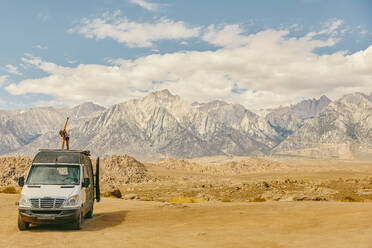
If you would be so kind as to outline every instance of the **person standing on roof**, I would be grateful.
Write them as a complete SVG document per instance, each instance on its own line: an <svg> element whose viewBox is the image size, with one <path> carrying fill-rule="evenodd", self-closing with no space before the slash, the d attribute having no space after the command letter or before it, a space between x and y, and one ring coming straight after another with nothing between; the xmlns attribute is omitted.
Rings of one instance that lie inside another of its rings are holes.
<svg viewBox="0 0 372 248"><path fill-rule="evenodd" d="M63 129L59 131L59 133L61 137L61 142L62 144L61 149L64 150L64 145L66 141L66 149L69 150L69 135L66 130L67 125L69 118L68 116L67 118Z"/></svg>

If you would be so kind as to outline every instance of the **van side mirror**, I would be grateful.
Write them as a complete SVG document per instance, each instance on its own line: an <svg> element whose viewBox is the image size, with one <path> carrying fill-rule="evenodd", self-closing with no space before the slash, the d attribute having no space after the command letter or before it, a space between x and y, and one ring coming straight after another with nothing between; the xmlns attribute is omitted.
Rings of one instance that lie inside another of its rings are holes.
<svg viewBox="0 0 372 248"><path fill-rule="evenodd" d="M18 179L18 185L21 187L25 186L24 185L24 176L20 177Z"/></svg>
<svg viewBox="0 0 372 248"><path fill-rule="evenodd" d="M90 179L88 178L84 178L84 180L82 186L83 187L88 187L90 184Z"/></svg>

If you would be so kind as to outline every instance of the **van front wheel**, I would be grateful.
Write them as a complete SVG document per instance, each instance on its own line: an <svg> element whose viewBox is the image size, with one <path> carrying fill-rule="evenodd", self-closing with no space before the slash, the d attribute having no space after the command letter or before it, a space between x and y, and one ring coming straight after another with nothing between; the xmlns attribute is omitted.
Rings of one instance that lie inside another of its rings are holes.
<svg viewBox="0 0 372 248"><path fill-rule="evenodd" d="M86 215L86 218L92 218L93 216L93 203L89 211Z"/></svg>
<svg viewBox="0 0 372 248"><path fill-rule="evenodd" d="M72 225L72 228L75 230L79 230L81 229L83 216L81 212L81 211L80 209L79 214L75 219Z"/></svg>
<svg viewBox="0 0 372 248"><path fill-rule="evenodd" d="M30 223L26 222L25 222L22 220L20 214L18 217L18 229L21 231L30 229L29 228Z"/></svg>

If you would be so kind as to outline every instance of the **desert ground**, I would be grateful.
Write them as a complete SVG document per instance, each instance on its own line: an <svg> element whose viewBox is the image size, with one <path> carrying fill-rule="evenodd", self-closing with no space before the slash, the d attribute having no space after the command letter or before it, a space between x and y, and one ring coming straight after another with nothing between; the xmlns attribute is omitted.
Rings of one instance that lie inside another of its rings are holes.
<svg viewBox="0 0 372 248"><path fill-rule="evenodd" d="M182 204L142 201L134 201L118 199L106 198L96 205L94 217L85 222L81 231L70 231L67 226L33 226L30 231L19 232L16 225L17 211L15 203L19 196L15 195L2 194L0 201L0 247L173 247L315 247L355 247L372 247L372 203L303 202L228 203L212 202L193 204Z"/></svg>
<svg viewBox="0 0 372 248"><path fill-rule="evenodd" d="M145 163L146 172L145 183L133 184L105 184L113 188L119 188L123 194L135 195L143 200L148 200L182 202L188 201L201 202L207 201L238 202L279 201L325 201L348 202L372 202L372 163L368 161L340 160L321 160L290 158L259 158L237 157L225 157L221 156L184 160L171 159L153 163Z"/></svg>
<svg viewBox="0 0 372 248"><path fill-rule="evenodd" d="M0 247L181 247L340 247L367 248L372 246L372 163L368 161L340 160L319 160L292 158L213 157L193 159L171 159L149 163L142 163L129 156L113 156L102 161L102 177L103 197L101 202L96 204L93 219L87 219L81 231L71 231L68 226L39 225L32 226L30 230L21 232L17 228L17 202L19 194L0 194ZM24 158L3 158L2 184L14 186L15 180L9 178L23 174L17 168L26 168L27 166L6 167L4 161L14 162L20 160L30 162ZM119 190L119 195L112 193Z"/></svg>

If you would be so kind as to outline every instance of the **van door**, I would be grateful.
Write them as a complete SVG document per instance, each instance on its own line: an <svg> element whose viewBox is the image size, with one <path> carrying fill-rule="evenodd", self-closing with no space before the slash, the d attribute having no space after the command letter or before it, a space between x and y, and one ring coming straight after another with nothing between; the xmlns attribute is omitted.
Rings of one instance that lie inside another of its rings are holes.
<svg viewBox="0 0 372 248"><path fill-rule="evenodd" d="M85 203L84 210L85 208L85 213L87 213L93 205L94 197L94 188L93 184L94 184L92 168L91 167L91 162L89 158L85 156L84 161L84 178L89 178L90 182L89 186L85 188L86 201Z"/></svg>
<svg viewBox="0 0 372 248"><path fill-rule="evenodd" d="M85 202L83 204L84 214L86 214L88 212L91 205L90 204L90 191L89 187L91 187L91 181L90 184L88 187L83 188L83 189L85 192ZM84 164L83 169L83 178L89 178L88 172L86 164Z"/></svg>
<svg viewBox="0 0 372 248"><path fill-rule="evenodd" d="M90 204L93 205L94 199L94 180L92 164L90 159L88 156L87 161L87 168L88 176L90 180L90 184L88 190L89 188L89 194L88 196Z"/></svg>

